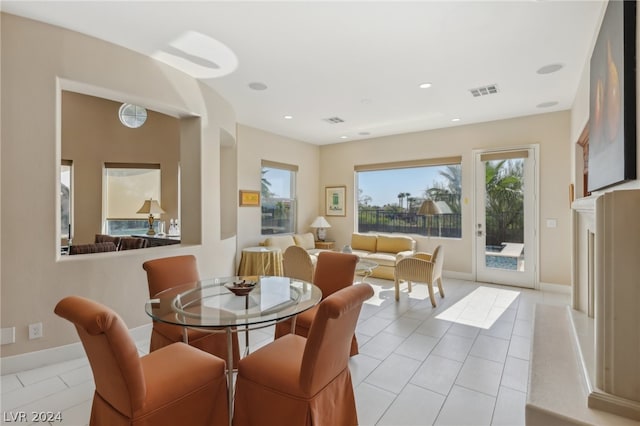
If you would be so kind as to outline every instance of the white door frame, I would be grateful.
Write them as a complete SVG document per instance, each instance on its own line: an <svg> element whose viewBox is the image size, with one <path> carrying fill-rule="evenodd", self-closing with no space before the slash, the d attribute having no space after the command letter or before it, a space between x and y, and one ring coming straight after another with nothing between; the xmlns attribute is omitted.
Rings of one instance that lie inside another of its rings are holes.
<svg viewBox="0 0 640 426"><path fill-rule="evenodd" d="M472 173L473 202L472 211L473 219L470 233L472 237L472 271L473 279L477 281L478 265L477 266L478 252L477 236L478 210L478 198L479 196L477 187L478 163L478 156L485 153L494 153L530 149L532 154L529 160L533 160L533 190L534 190L531 222L534 228L531 244L531 255L533 266L533 282L531 287L527 286L527 288L539 289L540 285L539 275L540 271L539 262L539 172L539 144L531 144L529 145L511 146L502 148L484 149L476 149L472 150L473 174Z"/></svg>

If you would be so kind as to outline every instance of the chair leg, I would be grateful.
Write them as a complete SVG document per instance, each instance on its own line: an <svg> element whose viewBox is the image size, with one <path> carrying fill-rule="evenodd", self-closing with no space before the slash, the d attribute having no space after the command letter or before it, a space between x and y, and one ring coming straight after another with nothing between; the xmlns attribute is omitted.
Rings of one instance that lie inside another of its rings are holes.
<svg viewBox="0 0 640 426"><path fill-rule="evenodd" d="M406 281L408 282L408 292L411 293L412 289L412 281L408 280L410 281Z"/></svg>
<svg viewBox="0 0 640 426"><path fill-rule="evenodd" d="M438 287L439 289L439 293L442 299L443 297L444 299L445 295L443 291L442 283L442 279L440 276L437 280Z"/></svg>
<svg viewBox="0 0 640 426"><path fill-rule="evenodd" d="M431 282L427 282L427 286L431 303L433 307L436 307L436 301L434 295L433 287L433 283Z"/></svg>
<svg viewBox="0 0 640 426"><path fill-rule="evenodd" d="M399 287L399 281L397 278L394 280L395 290L395 300L398 301L399 301L399 292L400 294Z"/></svg>

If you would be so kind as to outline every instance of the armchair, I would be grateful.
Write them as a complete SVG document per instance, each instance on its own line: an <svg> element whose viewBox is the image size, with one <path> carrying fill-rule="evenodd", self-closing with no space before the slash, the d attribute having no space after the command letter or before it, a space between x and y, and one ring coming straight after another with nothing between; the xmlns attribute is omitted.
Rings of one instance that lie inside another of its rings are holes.
<svg viewBox="0 0 640 426"><path fill-rule="evenodd" d="M432 306L436 308L436 301L434 296L433 283L437 283L440 296L442 299L444 296L442 285L442 270L444 254L441 246L437 246L432 254L421 252L416 253L414 256L402 259L396 264L395 273L395 299L399 301L399 295L400 291L399 287L400 281L406 280L408 283L408 291L411 293L412 281L426 283Z"/></svg>

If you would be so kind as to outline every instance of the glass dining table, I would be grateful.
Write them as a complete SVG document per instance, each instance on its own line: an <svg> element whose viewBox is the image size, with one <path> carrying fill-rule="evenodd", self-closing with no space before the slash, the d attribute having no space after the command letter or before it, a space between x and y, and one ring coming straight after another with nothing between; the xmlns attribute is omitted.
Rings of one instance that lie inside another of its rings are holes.
<svg viewBox="0 0 640 426"><path fill-rule="evenodd" d="M206 279L197 282L174 287L157 294L145 303L145 311L153 320L184 327L184 339L188 344L186 328L203 330L213 333L227 333L227 369L230 416L232 412L233 394L233 370L232 332L245 332L245 355L249 348L249 331L270 326L280 321L293 318L292 330L295 325L295 316L311 308L319 303L322 297L321 289L311 283L292 278L277 276L237 276L229 277Z"/></svg>

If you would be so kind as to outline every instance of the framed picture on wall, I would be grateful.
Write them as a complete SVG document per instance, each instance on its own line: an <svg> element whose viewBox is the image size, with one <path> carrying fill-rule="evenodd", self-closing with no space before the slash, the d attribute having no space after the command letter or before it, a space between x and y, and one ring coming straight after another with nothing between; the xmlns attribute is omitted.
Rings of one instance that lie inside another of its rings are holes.
<svg viewBox="0 0 640 426"><path fill-rule="evenodd" d="M239 190L239 205L242 206L256 206L256 207L260 206L260 191Z"/></svg>
<svg viewBox="0 0 640 426"><path fill-rule="evenodd" d="M346 186L326 186L325 189L325 216L346 216Z"/></svg>
<svg viewBox="0 0 640 426"><path fill-rule="evenodd" d="M615 184L636 178L636 71L636 1L614 1L608 3L605 14L590 62L590 119L588 161L588 192L605 188Z"/></svg>

